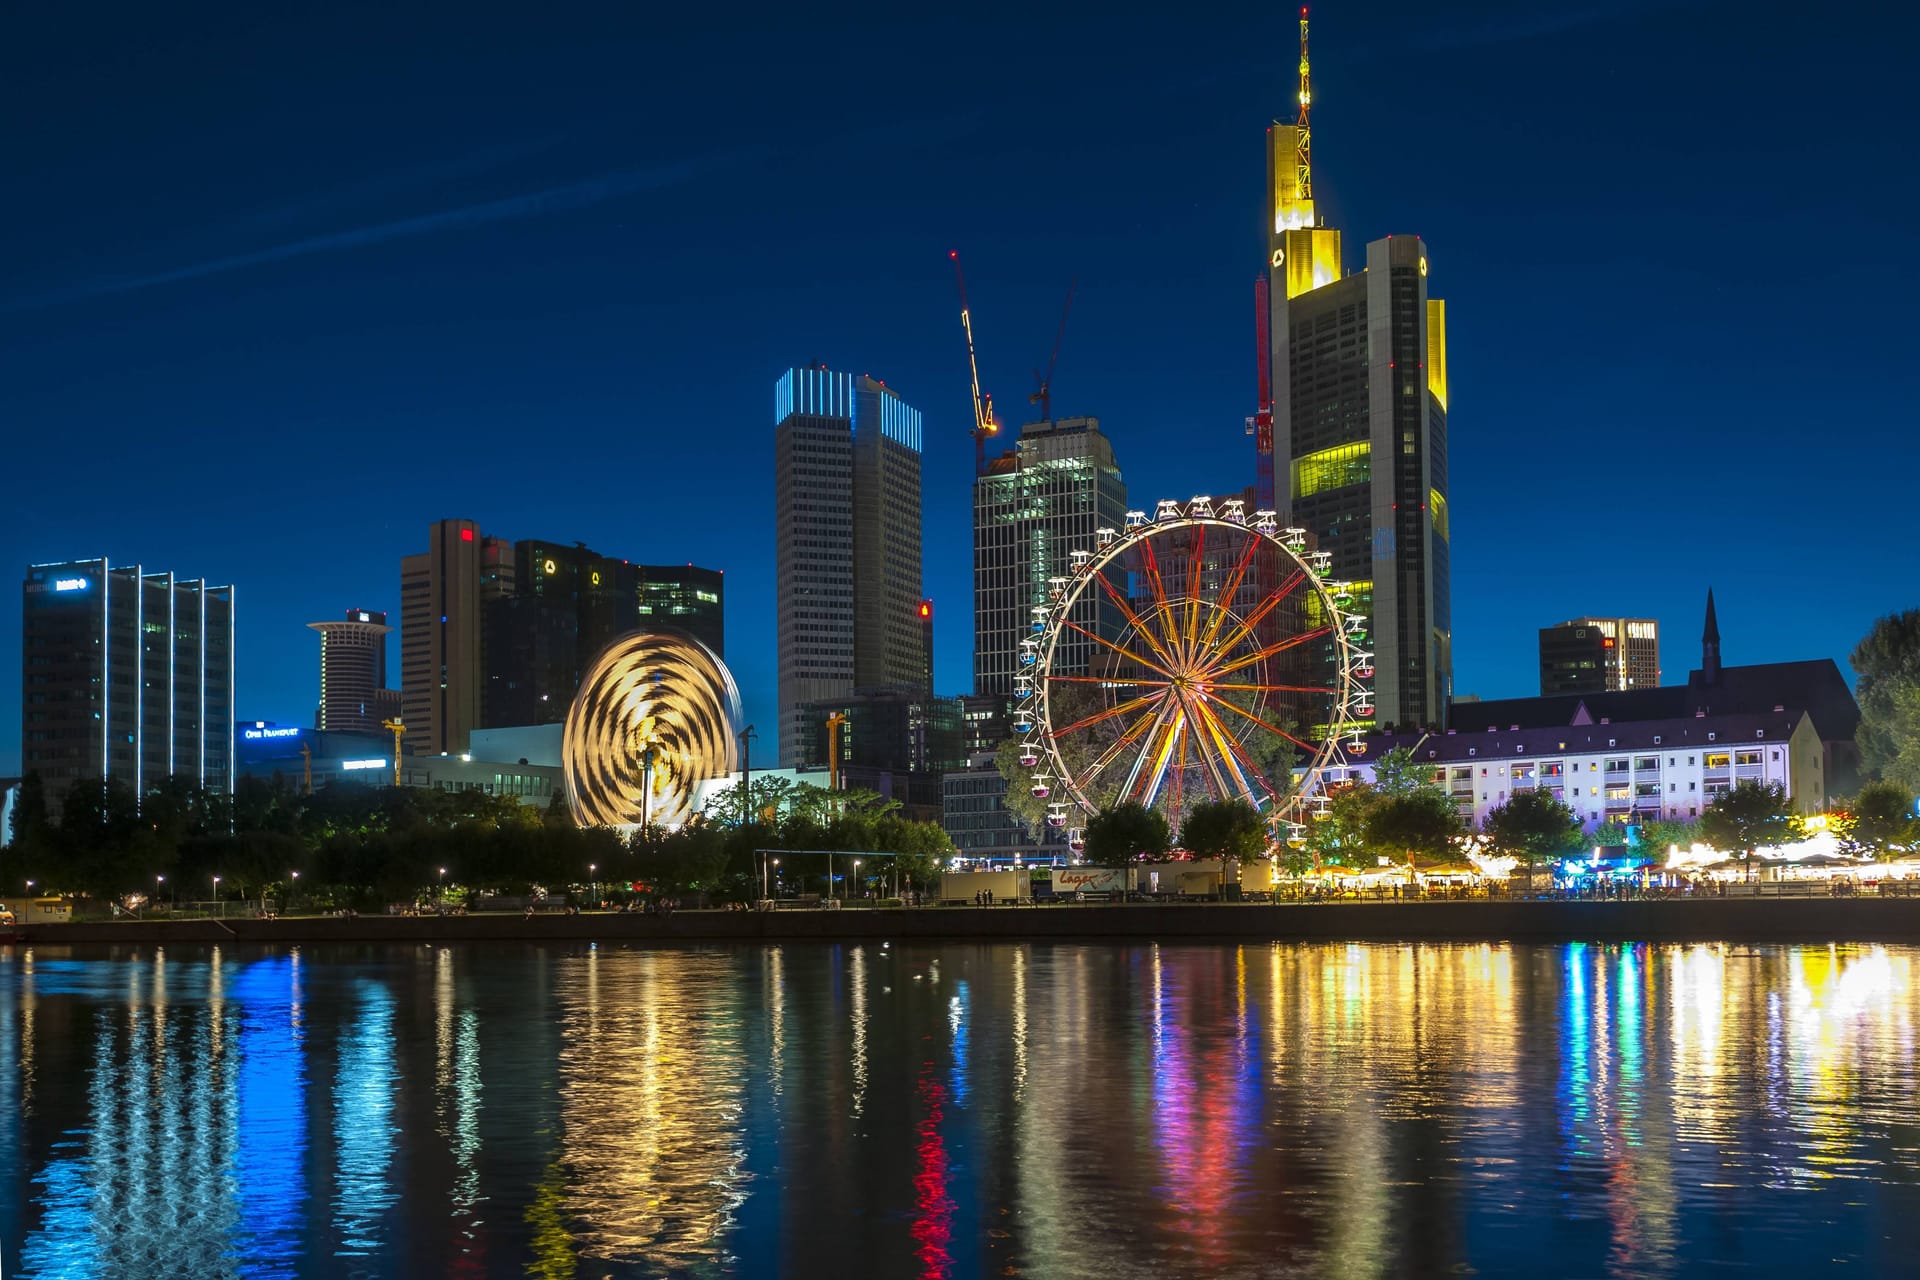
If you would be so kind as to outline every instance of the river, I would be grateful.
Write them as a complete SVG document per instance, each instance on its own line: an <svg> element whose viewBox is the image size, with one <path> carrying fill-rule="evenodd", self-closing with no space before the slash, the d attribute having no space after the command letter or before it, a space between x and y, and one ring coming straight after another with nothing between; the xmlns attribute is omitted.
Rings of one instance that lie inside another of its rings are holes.
<svg viewBox="0 0 1920 1280"><path fill-rule="evenodd" d="M281 948L0 948L0 1112L13 1122L0 1149L0 1259L7 1277L315 1276L1269 1277L1810 1275L1920 1273L1920 1099L1914 1062L1920 947L1581 945L806 945L667 949L499 944Z"/></svg>

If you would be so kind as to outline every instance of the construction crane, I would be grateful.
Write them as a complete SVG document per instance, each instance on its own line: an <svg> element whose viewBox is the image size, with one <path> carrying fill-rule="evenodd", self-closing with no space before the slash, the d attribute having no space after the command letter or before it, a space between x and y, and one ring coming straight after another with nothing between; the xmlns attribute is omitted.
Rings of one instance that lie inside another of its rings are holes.
<svg viewBox="0 0 1920 1280"><path fill-rule="evenodd" d="M976 446L976 477L986 473L986 447L988 439L997 434L1000 428L994 417L991 396L982 394L963 271L956 251L950 251L950 259L954 262L961 304L961 317L966 340L970 371L974 422L973 435Z"/></svg>
<svg viewBox="0 0 1920 1280"><path fill-rule="evenodd" d="M393 718L382 721L382 727L392 733L394 741L394 779L393 784L397 789L401 784L401 743L405 730L405 726L400 718Z"/></svg>
<svg viewBox="0 0 1920 1280"><path fill-rule="evenodd" d="M1030 398L1030 402L1040 405L1040 421L1052 422L1051 405L1051 381L1058 359L1071 306L1077 286L1077 276L1070 283L1047 370L1044 376L1037 370L1033 370L1037 388Z"/></svg>
<svg viewBox="0 0 1920 1280"><path fill-rule="evenodd" d="M836 712L827 717L826 722L829 735L829 790L835 792L840 791L840 751L841 733L848 719L844 713Z"/></svg>

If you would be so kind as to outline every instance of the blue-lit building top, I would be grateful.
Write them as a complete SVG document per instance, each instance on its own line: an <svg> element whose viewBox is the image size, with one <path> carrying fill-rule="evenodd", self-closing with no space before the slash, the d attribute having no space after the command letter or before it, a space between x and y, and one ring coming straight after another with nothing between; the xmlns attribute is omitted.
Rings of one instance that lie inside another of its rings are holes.
<svg viewBox="0 0 1920 1280"><path fill-rule="evenodd" d="M922 415L879 379L817 367L789 368L775 383L776 603L779 664L779 764L795 767L807 755L817 729L802 706L847 697L854 689L926 684L928 673L926 633L920 624Z"/></svg>

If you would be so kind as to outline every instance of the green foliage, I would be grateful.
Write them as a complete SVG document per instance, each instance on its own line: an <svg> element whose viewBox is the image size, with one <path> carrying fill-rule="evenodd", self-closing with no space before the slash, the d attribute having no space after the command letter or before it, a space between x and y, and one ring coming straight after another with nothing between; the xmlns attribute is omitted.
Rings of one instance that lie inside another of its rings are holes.
<svg viewBox="0 0 1920 1280"><path fill-rule="evenodd" d="M1448 860L1455 842L1466 830L1454 802L1441 790L1427 785L1399 794L1381 793L1367 810L1364 832L1366 845L1398 862L1422 859L1432 863Z"/></svg>
<svg viewBox="0 0 1920 1280"><path fill-rule="evenodd" d="M1379 794L1370 784L1359 782L1333 792L1326 813L1309 820L1300 850L1309 864L1294 873L1303 875L1305 870L1323 867L1338 867L1359 871L1377 865L1377 856L1367 842L1367 817ZM1289 859L1290 869L1299 859Z"/></svg>
<svg viewBox="0 0 1920 1280"><path fill-rule="evenodd" d="M1849 806L1850 828L1847 834L1847 843L1856 850L1884 860L1913 846L1917 826L1913 819L1913 797L1903 786L1887 781L1866 783Z"/></svg>
<svg viewBox="0 0 1920 1280"><path fill-rule="evenodd" d="M1180 831L1180 843L1197 858L1249 860L1263 856L1267 849L1269 834L1265 820L1253 806L1241 799L1199 802L1189 808Z"/></svg>
<svg viewBox="0 0 1920 1280"><path fill-rule="evenodd" d="M1131 861L1165 856L1170 846L1170 829L1164 814L1136 802L1126 802L1095 815L1084 829L1087 860L1097 865L1116 865Z"/></svg>
<svg viewBox="0 0 1920 1280"><path fill-rule="evenodd" d="M1512 799L1488 813L1483 831L1492 850L1517 858L1527 869L1530 878L1539 867L1571 853L1584 844L1584 833L1579 819L1572 809L1545 790L1524 790L1513 793Z"/></svg>
<svg viewBox="0 0 1920 1280"><path fill-rule="evenodd" d="M1702 838L1695 821L1651 819L1637 824L1638 838L1641 847L1663 855L1672 845L1687 848ZM1617 843L1625 837L1602 828L1601 834L1595 837L1595 843Z"/></svg>
<svg viewBox="0 0 1920 1280"><path fill-rule="evenodd" d="M1024 826L1029 837L1045 829L1048 802L1031 794L1032 780L1035 769L1018 763L1022 739L1016 735L1000 745L995 754L995 767L1006 782L1005 808Z"/></svg>
<svg viewBox="0 0 1920 1280"><path fill-rule="evenodd" d="M1384 753L1375 760L1373 789L1383 797L1399 798L1430 794L1446 798L1445 788L1434 780L1434 767L1417 764L1411 747L1399 747Z"/></svg>
<svg viewBox="0 0 1920 1280"><path fill-rule="evenodd" d="M1865 768L1879 778L1894 783L1911 793L1920 792L1920 610L1911 610L1879 618L1853 651L1850 660L1857 675L1856 694L1863 718L1856 735Z"/></svg>
<svg viewBox="0 0 1920 1280"><path fill-rule="evenodd" d="M1742 782L1722 795L1701 815L1697 827L1702 838L1720 850L1735 853L1750 871L1754 851L1760 847L1777 846L1796 838L1800 832L1800 822L1792 811L1784 788L1776 783Z"/></svg>

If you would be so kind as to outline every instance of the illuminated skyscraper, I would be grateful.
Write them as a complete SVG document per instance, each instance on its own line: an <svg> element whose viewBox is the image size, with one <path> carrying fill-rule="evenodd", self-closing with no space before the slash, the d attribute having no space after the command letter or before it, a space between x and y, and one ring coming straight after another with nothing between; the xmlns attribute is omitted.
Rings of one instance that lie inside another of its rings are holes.
<svg viewBox="0 0 1920 1280"><path fill-rule="evenodd" d="M1539 631L1540 689L1542 696L1657 687L1660 677L1658 623L1652 619L1581 617Z"/></svg>
<svg viewBox="0 0 1920 1280"><path fill-rule="evenodd" d="M921 593L921 415L876 379L815 367L791 369L778 380L775 397L776 589L780 764L792 767L813 737L803 705L843 697L855 689L922 684L926 651L919 616Z"/></svg>
<svg viewBox="0 0 1920 1280"><path fill-rule="evenodd" d="M321 634L321 684L315 728L378 734L382 721L394 712L394 692L386 688L386 637L392 630L383 611L348 610L343 619L306 624Z"/></svg>
<svg viewBox="0 0 1920 1280"><path fill-rule="evenodd" d="M1072 576L1072 552L1096 550L1099 528L1123 528L1128 493L1111 444L1094 417L1082 417L1026 424L1016 447L995 459L974 483L975 695L1012 696L1020 642L1032 634L1033 608L1048 604L1050 579ZM1098 634L1113 636L1119 631L1116 607L1096 593L1085 593L1073 621ZM1058 675L1086 673L1096 647L1094 640L1068 631L1051 670Z"/></svg>
<svg viewBox="0 0 1920 1280"><path fill-rule="evenodd" d="M481 726L483 683L481 622L484 602L512 593L515 567L512 542L482 536L474 521L448 518L430 526L428 552L404 557L401 564L402 663L403 719L407 727L405 749L413 755L465 752L471 731Z"/></svg>
<svg viewBox="0 0 1920 1280"><path fill-rule="evenodd" d="M1374 655L1377 722L1398 727L1443 725L1451 692L1450 551L1447 464L1447 383L1444 303L1427 295L1429 256L1419 237L1393 236L1368 243L1363 271L1343 277L1340 238L1314 211L1308 118L1310 95L1303 10L1298 119L1269 127L1267 220L1273 410L1272 454L1277 504L1331 554L1334 576L1354 583L1354 609L1368 617L1367 646Z"/></svg>
<svg viewBox="0 0 1920 1280"><path fill-rule="evenodd" d="M23 585L23 769L41 776L53 806L76 781L107 778L123 780L139 795L171 775L190 779L217 793L231 792L233 775L234 669L234 588L111 564L103 558L32 566Z"/></svg>

